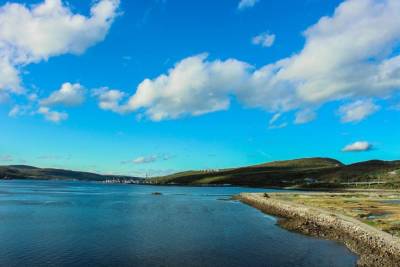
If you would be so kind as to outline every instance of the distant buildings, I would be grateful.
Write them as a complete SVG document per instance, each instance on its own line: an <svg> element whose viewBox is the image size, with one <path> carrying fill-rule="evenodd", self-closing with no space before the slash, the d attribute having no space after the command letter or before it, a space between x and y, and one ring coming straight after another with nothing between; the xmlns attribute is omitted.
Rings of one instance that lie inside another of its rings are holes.
<svg viewBox="0 0 400 267"><path fill-rule="evenodd" d="M201 172L206 173L213 173L218 172L221 170L219 169L203 169L205 170L201 170Z"/></svg>
<svg viewBox="0 0 400 267"><path fill-rule="evenodd" d="M141 180L137 179L132 179L116 178L110 178L103 181L101 182L108 184L113 184L117 183L122 184L140 184L141 182Z"/></svg>

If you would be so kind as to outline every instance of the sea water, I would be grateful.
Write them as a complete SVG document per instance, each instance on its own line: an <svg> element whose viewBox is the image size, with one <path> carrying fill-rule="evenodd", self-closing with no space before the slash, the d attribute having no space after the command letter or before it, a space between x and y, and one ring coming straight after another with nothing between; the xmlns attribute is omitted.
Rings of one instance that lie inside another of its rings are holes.
<svg viewBox="0 0 400 267"><path fill-rule="evenodd" d="M300 266L309 267L338 266L342 267L355 265L357 257L344 246L335 242L313 238L287 231L276 225L276 219L242 203L230 200L230 196L242 192L262 192L275 190L245 188L241 187L191 187L130 185L56 181L33 181L29 180L9 181L2 180L0 184L0 266L197 266ZM161 192L154 196L153 192Z"/></svg>

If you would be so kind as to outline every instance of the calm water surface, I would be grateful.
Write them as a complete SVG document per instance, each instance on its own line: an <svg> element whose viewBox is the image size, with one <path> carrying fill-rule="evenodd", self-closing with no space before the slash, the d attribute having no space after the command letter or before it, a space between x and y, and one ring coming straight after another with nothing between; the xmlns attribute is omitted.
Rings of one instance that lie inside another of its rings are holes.
<svg viewBox="0 0 400 267"><path fill-rule="evenodd" d="M320 240L285 231L275 225L276 219L238 202L225 200L233 194L244 191L269 191L265 190L234 187L165 187L126 185L109 185L93 183L45 181L0 181L0 266L182 266L308 266L338 266L342 267L355 265L356 257L343 246L331 241ZM162 192L162 196L151 195L155 191Z"/></svg>

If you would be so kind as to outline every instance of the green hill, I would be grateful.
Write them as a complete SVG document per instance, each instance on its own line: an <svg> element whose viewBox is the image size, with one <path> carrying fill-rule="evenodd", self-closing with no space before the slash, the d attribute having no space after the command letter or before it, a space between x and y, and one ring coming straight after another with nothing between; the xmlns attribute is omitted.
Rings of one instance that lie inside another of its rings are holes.
<svg viewBox="0 0 400 267"><path fill-rule="evenodd" d="M39 168L31 166L23 165L10 165L8 166L0 166L0 179L32 179L45 180L49 179L70 180L100 181L111 180L129 180L133 181L137 180L141 180L142 178L133 177L127 176L119 176L103 175L87 172L74 171L61 169L45 168Z"/></svg>
<svg viewBox="0 0 400 267"><path fill-rule="evenodd" d="M275 161L261 164L252 166L253 167L277 167L300 168L304 168L308 167L312 168L327 167L331 167L344 166L342 165L344 164L337 160L329 158L305 158L301 159L288 160L280 161Z"/></svg>
<svg viewBox="0 0 400 267"><path fill-rule="evenodd" d="M158 184L204 185L221 184L262 187L322 188L331 187L337 188L340 187L369 187L367 186L398 188L400 187L400 161L368 161L349 165L345 165L338 160L327 158L305 158L285 161L278 161L246 167L216 170L188 171L151 179L151 182Z"/></svg>

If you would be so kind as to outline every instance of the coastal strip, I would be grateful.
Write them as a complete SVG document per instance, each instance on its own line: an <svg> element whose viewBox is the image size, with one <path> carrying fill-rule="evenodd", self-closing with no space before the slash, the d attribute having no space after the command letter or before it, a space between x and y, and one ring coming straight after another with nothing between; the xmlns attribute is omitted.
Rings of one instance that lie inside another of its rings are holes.
<svg viewBox="0 0 400 267"><path fill-rule="evenodd" d="M391 267L396 267L400 266L400 239L396 237L370 226L350 217L318 208L312 207L275 198L273 194L253 193L242 193L234 198L268 214L279 217L278 223L282 227L289 230L312 236L341 242L345 244L348 248L359 256L357 266L364 267L386 266Z"/></svg>

